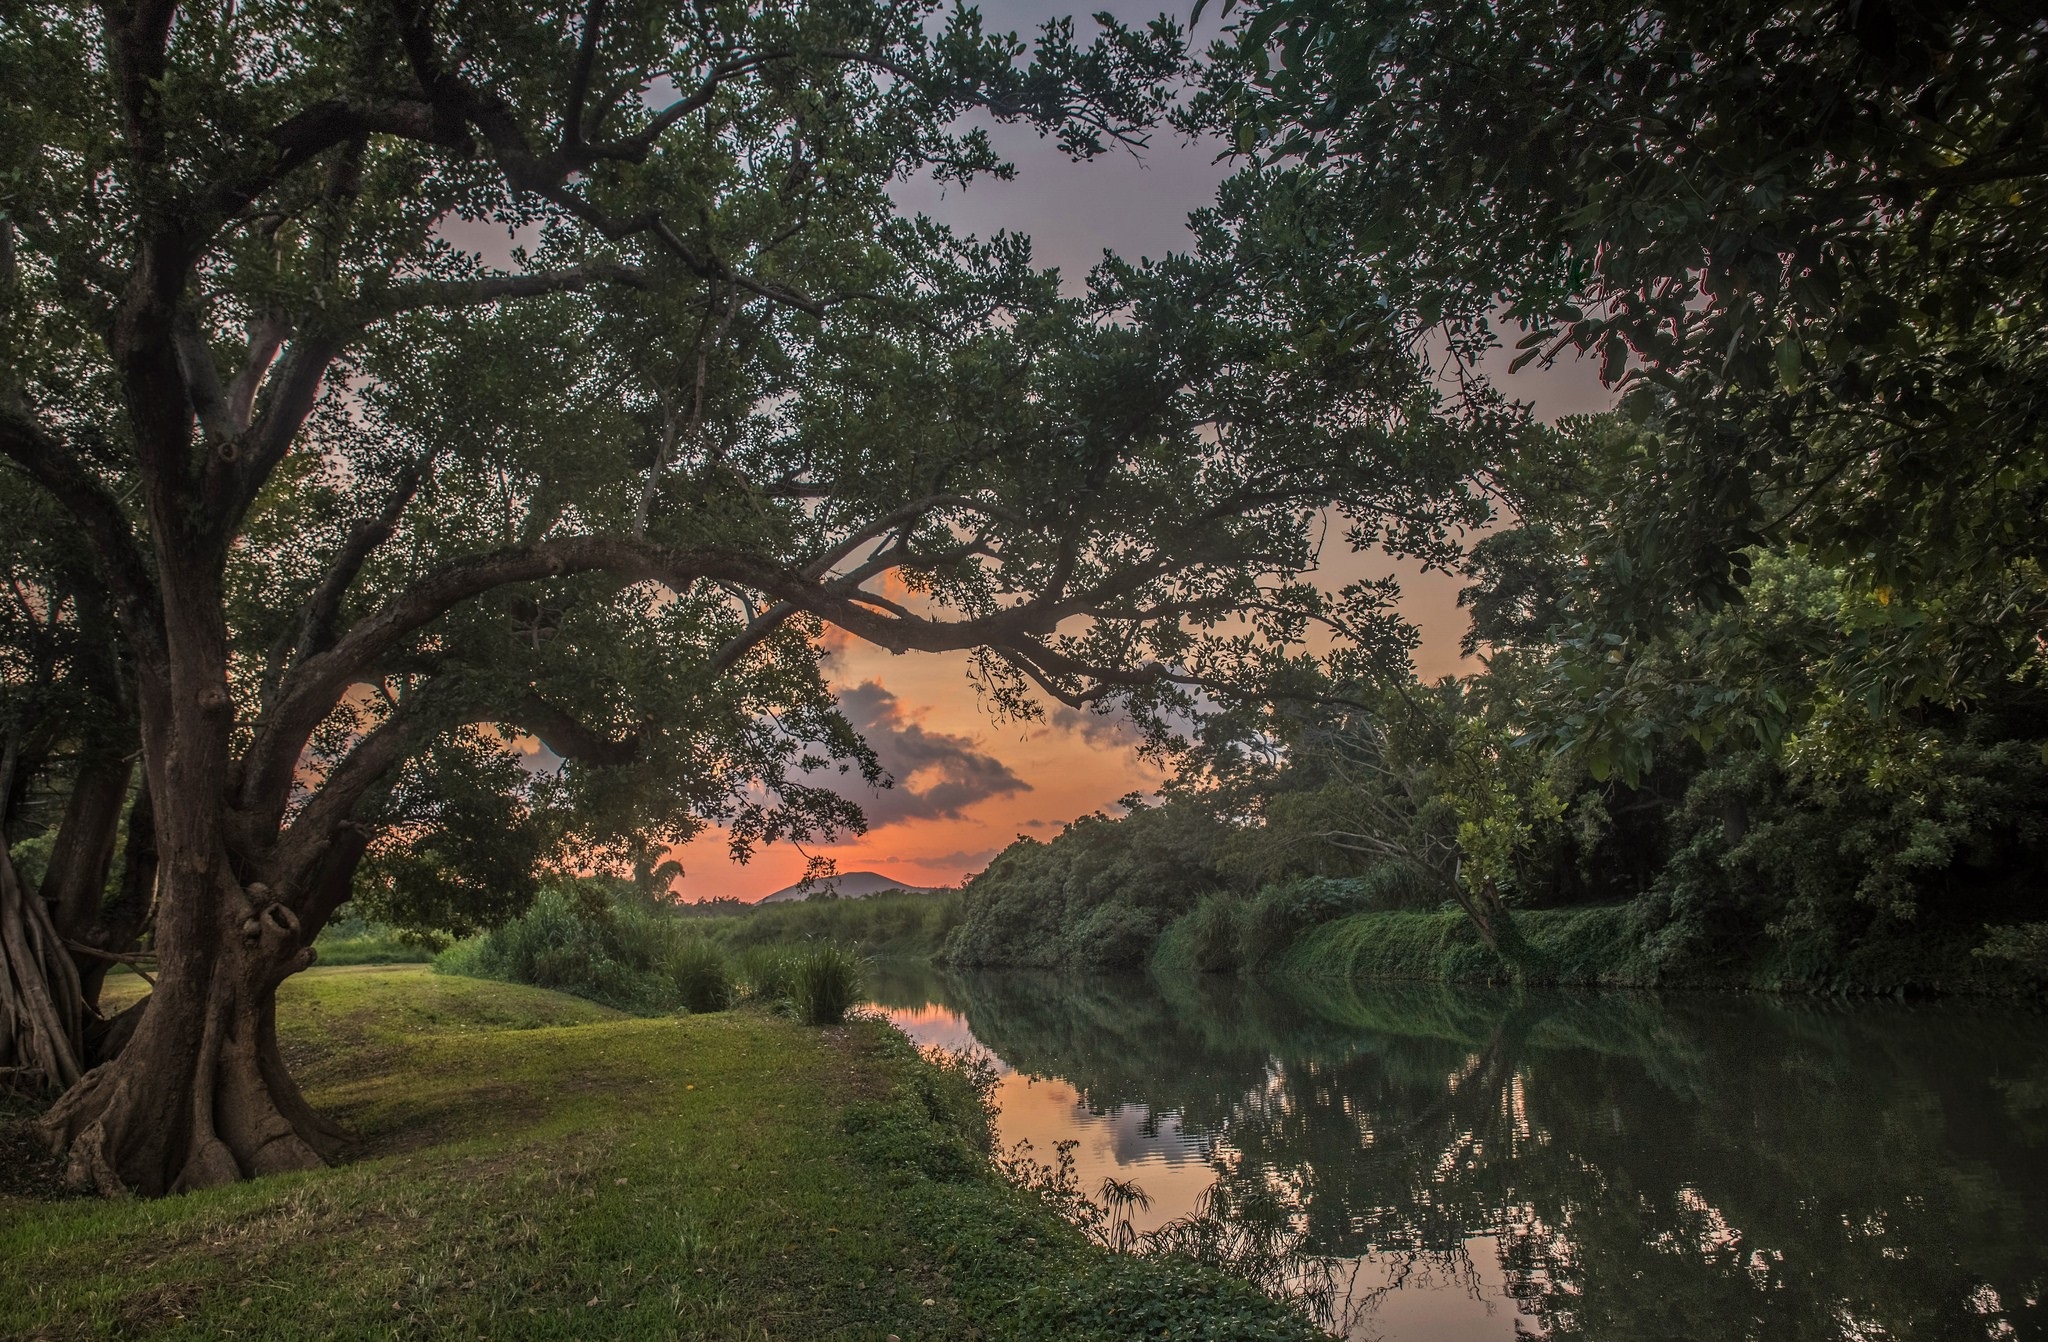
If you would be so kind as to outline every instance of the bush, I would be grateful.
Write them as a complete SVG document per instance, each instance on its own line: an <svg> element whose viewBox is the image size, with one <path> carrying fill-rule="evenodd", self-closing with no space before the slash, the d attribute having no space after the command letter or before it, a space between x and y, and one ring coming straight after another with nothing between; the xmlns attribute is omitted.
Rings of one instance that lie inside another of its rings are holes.
<svg viewBox="0 0 2048 1342"><path fill-rule="evenodd" d="M1195 970L1207 973L1230 973L1248 965L1243 938L1250 908L1242 897L1217 891L1204 897L1185 918L1188 957Z"/></svg>
<svg viewBox="0 0 2048 1342"><path fill-rule="evenodd" d="M954 964L1073 968L1126 967L1144 962L1160 932L1220 883L1213 855L1223 827L1194 805L1171 802L1157 807L1139 807L1119 821L1099 815L1080 818L1049 844L1021 838L967 884L961 923L946 940L941 959Z"/></svg>
<svg viewBox="0 0 2048 1342"><path fill-rule="evenodd" d="M439 972L513 981L561 991L631 1011L666 1011L688 1006L676 967L688 961L688 947L703 941L668 912L604 882L589 880L545 888L524 914L480 936L456 944L434 960Z"/></svg>
<svg viewBox="0 0 2048 1342"><path fill-rule="evenodd" d="M1221 891L1205 895L1192 910L1176 922L1159 944L1154 962L1162 966L1212 973L1249 973L1272 967L1305 931L1361 912L1413 908L1432 895L1423 882L1405 869L1390 865L1377 868L1360 877L1337 878L1309 876L1265 886L1252 898Z"/></svg>
<svg viewBox="0 0 2048 1342"><path fill-rule="evenodd" d="M862 964L855 955L831 943L819 943L796 952L791 957L792 979L790 996L802 1020L813 1025L839 1024L861 999L863 983Z"/></svg>
<svg viewBox="0 0 2048 1342"><path fill-rule="evenodd" d="M679 943L670 949L663 961L662 970L671 985L679 1003L693 1013L720 1012L731 1005L736 995L733 972L723 952L706 940L694 938Z"/></svg>

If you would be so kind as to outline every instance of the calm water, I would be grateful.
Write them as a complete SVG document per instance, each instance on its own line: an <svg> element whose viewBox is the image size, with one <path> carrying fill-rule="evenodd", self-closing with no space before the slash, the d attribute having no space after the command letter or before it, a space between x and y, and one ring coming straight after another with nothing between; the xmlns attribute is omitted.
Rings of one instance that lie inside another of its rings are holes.
<svg viewBox="0 0 2048 1342"><path fill-rule="evenodd" d="M885 973L876 1002L920 1043L987 1048L1006 1068L998 1094L1002 1141L1028 1140L1045 1161L1059 1139L1073 1139L1085 1188L1107 1175L1136 1180L1154 1200L1139 1230L1185 1214L1220 1179L1224 1205L1268 1208L1339 1270L1340 1327L1348 1338L1440 1342L1543 1336L1610 1340L2048 1338L2048 1015L2003 1005L1840 1005L1731 996L1566 995L1375 984L1316 997L1238 983Z"/></svg>

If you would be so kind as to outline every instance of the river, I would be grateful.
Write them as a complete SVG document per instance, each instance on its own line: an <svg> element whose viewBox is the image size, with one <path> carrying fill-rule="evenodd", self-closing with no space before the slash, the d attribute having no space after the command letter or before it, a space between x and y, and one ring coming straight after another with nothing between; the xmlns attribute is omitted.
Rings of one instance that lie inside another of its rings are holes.
<svg viewBox="0 0 2048 1342"><path fill-rule="evenodd" d="M1492 1342L1526 1336L1652 1341L2048 1338L2048 1014L2001 1003L1841 1003L1731 995L1574 994L1387 984L1291 991L1228 980L1096 979L1016 973L955 974L885 967L876 974L874 1003L921 1045L987 1050L998 1063L998 1138L1049 1163L1067 1140L1084 1189L1111 1177L1140 1185L1151 1204L1129 1212L1134 1230L1150 1230L1198 1209L1282 1232L1330 1284L1325 1321L1358 1342Z"/></svg>

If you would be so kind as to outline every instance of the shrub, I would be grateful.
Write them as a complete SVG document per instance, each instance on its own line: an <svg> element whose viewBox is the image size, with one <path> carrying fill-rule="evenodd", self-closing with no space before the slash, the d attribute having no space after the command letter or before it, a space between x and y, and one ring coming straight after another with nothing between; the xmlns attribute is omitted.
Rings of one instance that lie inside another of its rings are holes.
<svg viewBox="0 0 2048 1342"><path fill-rule="evenodd" d="M1204 897L1186 917L1189 959L1195 969L1207 973L1231 973L1248 964L1244 952L1243 933L1249 911L1245 899L1231 894L1217 891Z"/></svg>
<svg viewBox="0 0 2048 1342"><path fill-rule="evenodd" d="M663 959L662 972L673 988L677 1001L693 1013L718 1012L731 1005L736 995L733 972L723 952L706 940L691 937L672 946Z"/></svg>
<svg viewBox="0 0 2048 1342"><path fill-rule="evenodd" d="M573 994L627 1010L664 1011L684 1005L670 962L684 944L698 940L671 914L592 880L544 888L526 913L480 936L458 943L435 959L437 971L514 981Z"/></svg>
<svg viewBox="0 0 2048 1342"><path fill-rule="evenodd" d="M1172 802L1156 807L1139 807L1118 821L1100 815L1081 817L1048 844L1021 838L968 883L958 925L947 937L940 959L959 965L1007 965L1050 968L1121 967L1143 963L1161 930L1194 907L1202 894L1220 882L1212 855L1223 826L1197 806Z"/></svg>
<svg viewBox="0 0 2048 1342"><path fill-rule="evenodd" d="M863 977L861 961L853 954L831 943L818 943L797 952L791 957L792 971L791 999L805 1022L814 1025L839 1024L861 999Z"/></svg>

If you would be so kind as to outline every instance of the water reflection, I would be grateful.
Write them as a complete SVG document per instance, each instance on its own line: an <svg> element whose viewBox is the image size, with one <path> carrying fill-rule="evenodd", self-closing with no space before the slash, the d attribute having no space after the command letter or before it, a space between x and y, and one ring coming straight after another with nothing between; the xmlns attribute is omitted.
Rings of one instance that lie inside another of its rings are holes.
<svg viewBox="0 0 2048 1342"><path fill-rule="evenodd" d="M1081 980L1024 974L939 975L904 972L879 984L877 999L915 1039L956 1048L976 1040L1005 1063L999 1124L1004 1141L1077 1139L1081 1179L1136 1178L1155 1199L1141 1230L1187 1212L1214 1181L1226 1204L1278 1199L1313 1251L1351 1268L1349 1336L1393 1341L1540 1336L1610 1339L2017 1338L2048 1335L2048 1018L2011 1005L1837 1005L1717 996L1583 996L1372 984L1330 992L1283 991L1228 981Z"/></svg>

